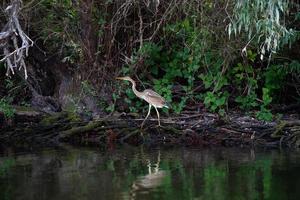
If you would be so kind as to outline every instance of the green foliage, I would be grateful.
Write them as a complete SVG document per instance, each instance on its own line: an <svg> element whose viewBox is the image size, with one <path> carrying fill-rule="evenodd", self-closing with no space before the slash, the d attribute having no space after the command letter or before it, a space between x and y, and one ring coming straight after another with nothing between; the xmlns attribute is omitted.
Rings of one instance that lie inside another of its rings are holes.
<svg viewBox="0 0 300 200"><path fill-rule="evenodd" d="M245 96L243 96L241 95L236 97L235 101L238 103L239 103L240 107L244 110L249 110L258 106L257 97L256 93L252 91L251 93Z"/></svg>
<svg viewBox="0 0 300 200"><path fill-rule="evenodd" d="M179 113L188 105L203 102L208 110L224 115L228 108L237 106L244 111L260 110L255 115L262 120L272 120L273 116L270 109L272 103L280 102L280 93L285 87L287 77L293 74L299 73L300 65L298 61L292 61L288 63L275 63L271 60L267 64L258 59L262 55L276 51L287 42L291 42L293 31L285 28L282 20L287 10L287 4L281 0L270 2L257 1L253 3L246 1L244 5L238 0L234 8L234 17L228 28L229 34L238 34L244 30L248 35L248 42L242 52L242 57L236 57L229 62L215 46L216 36L206 26L199 26L195 16L189 16L175 23L166 25L163 29L163 35L158 43L150 42L144 42L143 46L132 56L133 64L122 68L123 74L130 74L137 73L145 85L150 85L172 105L172 112ZM125 100L130 106L130 111L136 111L143 108L140 101L135 101L135 97L129 86ZM256 45L260 44L260 54L256 53L255 48L249 49L251 41L256 41ZM140 71L136 69L140 66L144 67ZM150 79L153 83L144 82Z"/></svg>
<svg viewBox="0 0 300 200"><path fill-rule="evenodd" d="M227 105L229 94L227 91L224 91L224 87L228 85L228 81L227 76L223 74L222 69L222 61L216 57L215 60L213 54L209 53L205 55L206 64L207 62L210 67L205 70L207 71L200 74L199 77L203 82L205 89L206 89L210 90L204 94L204 103L207 108L214 112L217 111L222 115L224 114L225 110L224 110Z"/></svg>
<svg viewBox="0 0 300 200"><path fill-rule="evenodd" d="M219 114L223 115L225 111L224 108L224 107L227 103L228 96L229 96L228 92L221 92L215 93L208 91L210 92L205 93L204 103L206 107L210 109L210 110L214 112L218 109Z"/></svg>
<svg viewBox="0 0 300 200"><path fill-rule="evenodd" d="M180 113L184 108L189 100L194 99L195 95L193 92L194 85L201 66L205 65L204 60L205 52L204 50L207 44L200 39L204 38L208 39L208 32L203 29L195 29L191 19L185 19L174 24L168 25L163 29L167 39L158 44L152 43L145 43L133 57L134 61L138 61L142 57L144 62L145 68L149 69L151 75L158 78L153 80L153 86L155 91L165 97L168 102L172 104L172 108L176 113ZM178 80L182 80L180 85L177 86L182 90L183 95L173 96L172 91L174 83L178 83ZM132 96L131 91L126 91L127 95L130 98L125 100L130 104L133 97ZM125 67L122 71L130 72L130 67ZM207 55L207 57L211 56L210 60L213 59L213 55ZM167 43L171 40L175 41L172 43Z"/></svg>
<svg viewBox="0 0 300 200"><path fill-rule="evenodd" d="M288 64L289 68L288 72L293 73L298 73L299 75L300 71L300 62L297 60L293 60Z"/></svg>
<svg viewBox="0 0 300 200"><path fill-rule="evenodd" d="M238 94L236 94L235 100L243 110L249 111L258 107L260 108L256 115L259 119L268 121L272 120L273 116L268 107L272 102L274 96L278 95L278 94L284 86L284 81L287 74L287 70L280 65L271 65L267 68L263 69L255 67L255 62L257 55L250 50L247 50L247 62L243 63L239 63L228 72L230 77L232 77L231 83L238 90ZM262 92L262 100L258 99Z"/></svg>
<svg viewBox="0 0 300 200"><path fill-rule="evenodd" d="M0 101L0 112L2 112L7 119L8 117L8 119L13 117L15 113L15 110L11 105L7 99L1 98Z"/></svg>
<svg viewBox="0 0 300 200"><path fill-rule="evenodd" d="M270 121L272 120L273 116L269 109L267 109L267 106L272 102L272 98L269 93L269 89L267 88L263 88L263 101L261 105L260 106L260 111L256 113L256 117L261 120Z"/></svg>
<svg viewBox="0 0 300 200"><path fill-rule="evenodd" d="M133 57L137 61L142 57L146 68L154 78L152 83L154 90L166 98L166 100L172 104L172 110L176 113L180 113L190 101L202 101L208 110L224 115L228 107L228 103L230 99L234 100L241 109L247 111L259 109L256 116L260 119L265 120L271 120L273 116L269 109L270 104L274 98L284 86L285 77L289 72L280 65L271 65L265 69L257 66L258 54L251 50L246 51L246 57L232 67L226 67L224 63L224 59L216 52L210 50L210 33L204 29L195 28L190 19L185 20L166 26L164 30L169 40L174 41L170 44L163 40L159 44L149 43L145 43ZM136 98L129 86L126 91L126 97L125 101L130 105L130 110L135 112L141 108L141 102L133 100ZM202 82L205 90L201 95L194 93L195 83ZM128 66L123 68L125 74L134 72L132 67ZM293 70L296 70L299 63L292 61ZM180 90L180 95L174 95L174 85L176 86L176 90Z"/></svg>
<svg viewBox="0 0 300 200"><path fill-rule="evenodd" d="M230 37L233 33L236 35L241 33L242 31L246 33L249 43L253 40L257 42L260 48L261 56L260 56L262 60L266 53L274 53L284 44L290 43L294 40L296 35L294 30L286 28L285 17L289 12L289 1L283 0L275 0L271 1L259 0L255 1L247 0L237 0L233 10L233 15L227 29ZM247 47L246 45L244 51L245 51Z"/></svg>
<svg viewBox="0 0 300 200"><path fill-rule="evenodd" d="M234 77L233 82L238 89L240 94L235 99L242 109L249 110L257 108L259 106L260 110L258 111L256 115L259 119L268 121L272 120L273 116L268 107L275 100L279 100L279 95L281 90L285 87L287 75L296 71L299 63L296 61L291 61L290 63L280 64L272 64L268 67L264 69L259 68L255 68L253 65L248 63L244 65L242 63L238 63L233 69L231 74ZM260 93L262 93L262 100L259 100ZM251 55L251 53L248 50L248 55ZM256 60L254 57L252 61ZM251 58L247 59L251 60Z"/></svg>
<svg viewBox="0 0 300 200"><path fill-rule="evenodd" d="M242 63L238 63L232 70L230 73L231 76L235 78L232 79L232 84L234 84L238 91L238 94L235 100L239 104L242 109L249 110L254 108L258 106L257 97L257 93L256 91L258 87L258 80L260 80L260 76L256 76L256 74L252 65L248 64L243 65ZM256 59L251 56L250 59L252 60ZM250 53L251 52L250 50L248 56L249 55L254 55Z"/></svg>
<svg viewBox="0 0 300 200"><path fill-rule="evenodd" d="M259 56L263 56L276 52L286 43L291 43L297 34L294 30L286 28L294 26L288 20L299 20L299 12L295 8L289 10L290 2L286 0L280 0L266 1L262 0L252 1L248 0L222 1L215 3L211 1L177 1L168 3L160 2L158 13L166 11L163 21L157 21L157 13L145 12L154 9L153 4L149 6L142 2L127 1L126 5L112 0L100 1L44 0L37 3L34 1L24 1L29 4L23 8L29 10L25 21L31 22L29 27L35 27L29 32L37 34L32 37L43 50L49 55L53 54L63 61L68 63L66 70L71 69L73 74L80 75L85 72L89 76L80 76L94 78L95 74L112 72L107 77L117 74L121 60L125 57L126 66L121 69L122 73L128 75L138 75L145 85L137 84L141 90L151 86L171 104L174 112L179 113L189 105L199 105L203 102L208 110L222 114L230 107L237 106L246 111L261 109L260 113L268 113L272 103L280 102L280 95L286 84L287 77L291 77L300 72L299 61L293 61L289 63L274 63L271 59L267 66L259 60ZM136 112L147 107L143 101L139 101L132 91L128 82L124 101L128 103L130 112ZM120 94L120 87L113 93L110 98L99 100L99 104L109 112L114 111L116 102ZM97 97L97 91L91 83L84 80L81 84L82 90L79 98L74 96L74 105L78 105L82 94ZM223 34L227 22L231 22L227 25L229 36L246 33L234 41L229 41ZM18 93L14 85L9 80L5 83L8 90L14 93ZM294 12L293 19L285 18L289 11ZM239 50L243 44L242 58ZM255 54L256 49L260 49L260 55ZM75 66L82 66L77 72ZM134 52L130 57L127 52ZM139 14L138 10L144 11ZM41 40L44 44L40 45Z"/></svg>
<svg viewBox="0 0 300 200"><path fill-rule="evenodd" d="M4 77L4 73L3 75L2 73L3 77L0 77L0 96L1 104L3 108L3 110L5 110L9 113L11 113L7 115L12 118L14 111L12 111L13 109L11 105L25 106L28 107L30 106L29 99L30 101L31 96L28 92L29 89L27 83L26 85L26 81L17 76L12 77L8 78L9 77Z"/></svg>
<svg viewBox="0 0 300 200"><path fill-rule="evenodd" d="M180 103L175 103L172 105L172 109L175 113L179 114L184 108L186 105L186 104L188 97L182 97L179 102Z"/></svg>
<svg viewBox="0 0 300 200"><path fill-rule="evenodd" d="M112 95L113 103L112 103L107 106L106 106L105 110L110 113L114 111L115 109L116 100L119 98L119 95L115 93L112 93Z"/></svg>
<svg viewBox="0 0 300 200"><path fill-rule="evenodd" d="M86 95L95 96L93 97L97 96L97 92L90 82L86 80L84 81L82 81L81 84L82 92Z"/></svg>
<svg viewBox="0 0 300 200"><path fill-rule="evenodd" d="M9 158L2 158L0 164L0 178L4 178L12 168L13 167L16 165L15 159L11 158L7 157Z"/></svg>
<svg viewBox="0 0 300 200"><path fill-rule="evenodd" d="M155 91L156 91L163 96L164 96L167 102L171 102L172 100L172 85L171 85L169 80L166 78L164 78L160 80L153 79L155 80L153 80L154 86Z"/></svg>
<svg viewBox="0 0 300 200"><path fill-rule="evenodd" d="M269 68L268 67L264 73L264 76L265 80L264 87L268 89L268 93L270 93L270 95L275 95L281 90L284 85L286 77L288 73L288 72L283 66L279 65L271 65Z"/></svg>
<svg viewBox="0 0 300 200"><path fill-rule="evenodd" d="M214 112L224 113L228 103L228 99L234 97L235 101L241 109L247 111L259 108L259 110L256 115L257 119L269 121L273 119L273 116L269 108L271 103L274 101L274 96L278 102L280 92L285 86L287 74L294 73L299 69L299 63L295 61L291 61L289 64L285 63L285 66L272 64L268 67L264 69L255 66L255 62L257 59L257 54L252 52L251 50L248 50L246 59L242 62L237 63L235 66L224 71L222 66L222 62L217 62L214 64L210 62L210 68L200 74L199 77L203 82L204 86L208 91L202 95L205 106ZM228 86L234 87L234 93L228 87ZM259 99L261 95L262 100ZM213 59L217 61L217 58Z"/></svg>
<svg viewBox="0 0 300 200"><path fill-rule="evenodd" d="M80 18L77 5L76 7L72 0L46 0L39 3L38 9L34 10L36 15L38 15L40 20L37 20L38 25L35 27L40 34L40 38L46 43L47 41L47 50L52 53L59 54L62 58L62 62L68 62L74 64L81 59L83 55L83 51L78 39L78 30L80 30L80 26L79 24Z"/></svg>

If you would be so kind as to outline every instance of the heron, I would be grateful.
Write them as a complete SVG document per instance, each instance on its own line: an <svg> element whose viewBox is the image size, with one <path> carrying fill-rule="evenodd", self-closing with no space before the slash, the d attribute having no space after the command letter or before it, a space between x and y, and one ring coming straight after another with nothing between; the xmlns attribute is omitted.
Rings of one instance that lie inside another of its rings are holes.
<svg viewBox="0 0 300 200"><path fill-rule="evenodd" d="M153 90L147 89L142 92L137 91L136 87L136 83L134 80L127 76L123 77L116 77L116 79L121 80L130 81L132 84L132 89L135 95L140 98L144 100L149 103L149 108L148 113L141 126L142 128L144 124L144 123L150 114L150 113L152 106L155 108L157 114L158 120L158 125L161 126L160 123L160 117L159 112L157 108L162 108L164 107L169 108L165 99Z"/></svg>

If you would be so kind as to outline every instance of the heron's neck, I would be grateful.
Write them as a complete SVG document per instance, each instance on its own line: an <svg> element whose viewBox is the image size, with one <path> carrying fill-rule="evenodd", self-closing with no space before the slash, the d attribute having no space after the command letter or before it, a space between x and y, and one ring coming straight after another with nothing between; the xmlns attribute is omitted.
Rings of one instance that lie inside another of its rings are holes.
<svg viewBox="0 0 300 200"><path fill-rule="evenodd" d="M136 87L136 83L132 80L129 81L132 83L132 89L135 95L141 98L142 94L141 92L137 91Z"/></svg>

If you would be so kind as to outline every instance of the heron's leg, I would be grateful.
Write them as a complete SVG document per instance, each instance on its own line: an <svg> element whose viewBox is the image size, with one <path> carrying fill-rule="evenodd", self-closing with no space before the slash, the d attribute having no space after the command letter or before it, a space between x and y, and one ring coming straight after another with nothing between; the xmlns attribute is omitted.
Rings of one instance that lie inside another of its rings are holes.
<svg viewBox="0 0 300 200"><path fill-rule="evenodd" d="M150 103L149 106L149 108L148 113L141 126L142 128L144 124L144 123L150 114L151 108L152 107Z"/></svg>
<svg viewBox="0 0 300 200"><path fill-rule="evenodd" d="M158 151L158 155L157 162L155 165L154 171L156 174L159 170L160 160L160 151Z"/></svg>
<svg viewBox="0 0 300 200"><path fill-rule="evenodd" d="M159 126L161 126L160 123L160 116L158 111L156 107L154 106L155 109L157 113Z"/></svg>
<svg viewBox="0 0 300 200"><path fill-rule="evenodd" d="M152 174L151 163L151 162L148 158L147 162L149 163L147 164L148 170L148 174Z"/></svg>

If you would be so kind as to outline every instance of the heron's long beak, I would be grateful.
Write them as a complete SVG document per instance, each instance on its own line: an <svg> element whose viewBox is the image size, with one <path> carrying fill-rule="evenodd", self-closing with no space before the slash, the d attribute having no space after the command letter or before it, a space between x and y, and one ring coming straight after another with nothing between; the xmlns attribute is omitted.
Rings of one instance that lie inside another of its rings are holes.
<svg viewBox="0 0 300 200"><path fill-rule="evenodd" d="M117 77L114 79L123 80L123 77Z"/></svg>

